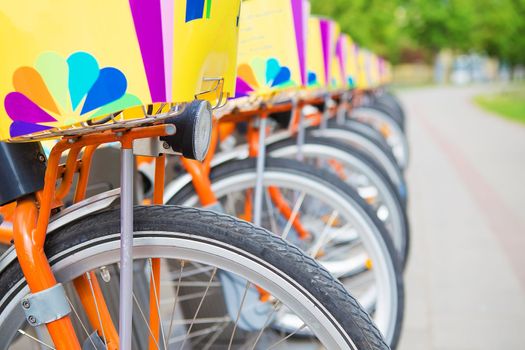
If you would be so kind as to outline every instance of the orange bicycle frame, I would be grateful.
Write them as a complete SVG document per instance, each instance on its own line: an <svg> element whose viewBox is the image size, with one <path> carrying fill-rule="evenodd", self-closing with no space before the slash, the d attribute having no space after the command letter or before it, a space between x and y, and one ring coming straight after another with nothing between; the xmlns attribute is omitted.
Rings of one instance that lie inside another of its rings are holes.
<svg viewBox="0 0 525 350"><path fill-rule="evenodd" d="M52 150L49 158L45 176L44 188L34 196L29 196L18 201L16 207L13 218L13 238L18 260L31 292L35 293L54 287L57 282L52 272L44 250L45 237L52 209L61 206L61 201L70 190L74 173L80 168L79 184L75 196L75 201L84 198L90 163L89 159L94 151L96 145L113 142L120 142L123 147L131 148L134 139L167 135L165 125L138 128L128 131L108 132L83 136L76 138L65 138L58 142ZM55 321L45 324L57 349L80 349L80 345L75 333L69 315ZM89 315L96 311L94 303L90 303L85 296L83 303L91 322L97 330L98 319L95 323ZM118 336L110 330L106 335L107 344L114 344L111 348L118 348ZM86 295L85 290L89 286L79 280L76 284L79 295ZM64 169L59 164L62 155L65 150L70 150ZM108 312L107 317L103 321L105 330L109 330L113 326ZM77 157L83 147L87 147L80 166ZM62 181L57 189L56 183L60 177ZM99 304L99 311L103 308Z"/></svg>

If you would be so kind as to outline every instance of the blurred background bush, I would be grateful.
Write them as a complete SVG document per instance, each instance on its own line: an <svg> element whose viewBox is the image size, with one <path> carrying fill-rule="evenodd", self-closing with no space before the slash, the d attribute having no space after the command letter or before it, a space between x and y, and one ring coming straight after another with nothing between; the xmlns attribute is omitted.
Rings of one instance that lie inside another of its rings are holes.
<svg viewBox="0 0 525 350"><path fill-rule="evenodd" d="M525 0L335 0L311 0L313 13L329 16L338 20L343 30L351 35L356 42L387 58L395 65L394 75L395 83L403 85L414 85L436 83L450 83L461 85L473 82L496 81L523 81L525 73Z"/></svg>

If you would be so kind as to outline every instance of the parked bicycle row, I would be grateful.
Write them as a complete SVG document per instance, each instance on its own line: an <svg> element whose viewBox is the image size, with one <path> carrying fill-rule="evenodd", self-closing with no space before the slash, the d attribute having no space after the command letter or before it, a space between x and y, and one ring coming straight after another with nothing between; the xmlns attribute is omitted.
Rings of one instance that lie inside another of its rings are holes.
<svg viewBox="0 0 525 350"><path fill-rule="evenodd" d="M47 0L29 7L29 0L0 5L0 32L7 40L0 43L8 58L0 68L0 163L0 224L0 242L4 251L0 258L0 349L58 348L62 349L395 349L401 333L404 306L403 271L409 252L408 191L403 172L410 163L403 108L386 87L392 77L387 61L354 43L333 20L311 14L308 0L226 0L221 2L180 0L85 2L74 0Z"/></svg>

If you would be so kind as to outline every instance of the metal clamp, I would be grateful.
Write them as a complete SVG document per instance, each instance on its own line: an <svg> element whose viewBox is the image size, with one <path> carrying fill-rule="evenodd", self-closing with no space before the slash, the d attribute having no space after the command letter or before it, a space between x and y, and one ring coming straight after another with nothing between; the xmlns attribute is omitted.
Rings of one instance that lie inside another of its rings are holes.
<svg viewBox="0 0 525 350"><path fill-rule="evenodd" d="M170 145L166 141L161 141L159 137L149 138L137 139L133 141L133 155L145 156L156 157L162 154L180 155L180 153L173 151Z"/></svg>
<svg viewBox="0 0 525 350"><path fill-rule="evenodd" d="M52 322L68 315L72 311L67 300L63 284L59 283L50 288L37 293L31 294L22 299L21 304L25 314L26 318L30 325L37 326Z"/></svg>

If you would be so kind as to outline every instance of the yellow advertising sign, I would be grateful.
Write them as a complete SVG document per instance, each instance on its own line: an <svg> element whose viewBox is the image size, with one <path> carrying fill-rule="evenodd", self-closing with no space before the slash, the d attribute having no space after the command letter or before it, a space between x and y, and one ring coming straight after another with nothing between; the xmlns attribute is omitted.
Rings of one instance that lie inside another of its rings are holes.
<svg viewBox="0 0 525 350"><path fill-rule="evenodd" d="M370 82L369 65L368 66L367 51L362 48L357 48L357 60L358 72L357 87L361 89L367 89L371 86Z"/></svg>
<svg viewBox="0 0 525 350"><path fill-rule="evenodd" d="M345 34L341 34L338 41L336 50L337 54L339 68L341 73L342 78L345 82L346 86L351 88L355 87L356 72L355 51L353 42L349 35Z"/></svg>
<svg viewBox="0 0 525 350"><path fill-rule="evenodd" d="M379 83L379 68L377 64L377 56L373 53L369 51L368 51L366 56L367 62L369 81L369 85L370 83L371 87L375 87L380 84Z"/></svg>
<svg viewBox="0 0 525 350"><path fill-rule="evenodd" d="M327 84L324 72L325 67L324 64L323 49L320 24L320 18L311 16L308 21L308 33L307 56L308 78L308 86L313 88L326 86Z"/></svg>
<svg viewBox="0 0 525 350"><path fill-rule="evenodd" d="M160 102L185 102L193 100L197 94L209 89L212 84L208 79L224 79L224 91L231 96L234 92L237 50L238 20L240 0L113 0L38 0L3 1L0 7L0 93L0 141L55 128L64 128L77 123L137 106Z"/></svg>
<svg viewBox="0 0 525 350"><path fill-rule="evenodd" d="M248 0L243 2L240 19L237 89L236 97L251 95L266 95L278 91L301 86L306 80L305 48L306 44L306 22L309 9L308 2L304 0Z"/></svg>
<svg viewBox="0 0 525 350"><path fill-rule="evenodd" d="M330 19L319 17L312 17L309 19L308 32L308 54L307 58L309 75L309 82L308 86L313 88L318 87L323 87L332 88L337 87L341 83L340 75L338 71L338 67L335 67L336 63L336 48L337 40L340 34L340 27L336 22Z"/></svg>
<svg viewBox="0 0 525 350"><path fill-rule="evenodd" d="M346 81L343 75L344 73L338 61L338 57L337 46L341 33L340 25L334 21L330 21L329 28L329 50L332 63L331 62L330 70L331 82L330 87L336 89L344 88L347 86Z"/></svg>

